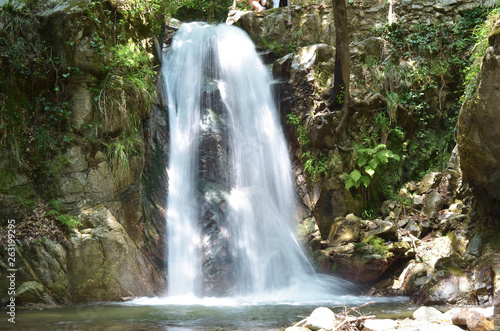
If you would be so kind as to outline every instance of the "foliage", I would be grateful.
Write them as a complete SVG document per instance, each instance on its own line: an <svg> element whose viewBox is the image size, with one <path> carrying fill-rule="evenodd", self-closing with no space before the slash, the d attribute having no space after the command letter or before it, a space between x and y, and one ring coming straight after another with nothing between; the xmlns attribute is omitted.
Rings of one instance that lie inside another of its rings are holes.
<svg viewBox="0 0 500 331"><path fill-rule="evenodd" d="M142 120L149 111L155 91L155 75L150 48L150 39L144 39L154 34L167 15L171 3L153 0L144 2L134 1L121 2L97 1L88 1L82 15L77 16L68 32L70 36L66 43L59 48L53 47L54 39L42 33L39 40L33 42L25 37L26 33L36 23L36 12L45 2L33 2L21 8L9 4L3 5L0 16L0 148L8 151L11 159L29 170L37 192L48 199L55 198L59 195L60 181L67 163L64 154L72 144L86 142L86 147L96 149L107 149L109 165L117 175L128 172L128 158L142 153ZM88 84L94 98L94 118L82 127L80 123L72 123L70 88L81 80L82 69L76 67L73 55L77 46L76 35L83 32L89 39L90 45L99 62L93 65L91 75L97 78ZM72 218L60 215L60 209L52 207L62 221L70 225L76 224ZM119 129L112 129L113 125Z"/></svg>
<svg viewBox="0 0 500 331"><path fill-rule="evenodd" d="M480 24L476 24L474 30L474 35L471 39L475 42L471 56L471 64L466 69L466 74L464 83L465 89L461 99L462 102L471 101L476 97L476 92L478 87L481 68L481 63L488 47L488 35L491 33L500 13L500 1L496 8L489 13L487 19L483 22L478 20ZM479 12L480 15L483 12Z"/></svg>
<svg viewBox="0 0 500 331"><path fill-rule="evenodd" d="M388 150L384 144L380 144L372 148L360 148L359 146L355 146L354 153L357 167L349 173L344 175L346 189L353 187L357 189L362 184L366 187L369 187L376 173L380 171L380 166L388 163L390 158L399 161L400 157L389 150Z"/></svg>
<svg viewBox="0 0 500 331"><path fill-rule="evenodd" d="M385 241L381 238L377 236L373 236L360 243L356 243L354 246L356 251L360 252L380 255L383 258L387 257L389 253L389 250L387 246Z"/></svg>
<svg viewBox="0 0 500 331"><path fill-rule="evenodd" d="M175 17L183 21L204 21L211 23L223 22L227 18L228 8L232 6L233 0L227 0L217 1L215 0L181 0L177 2L177 6L172 12ZM242 4L238 6L245 6Z"/></svg>
<svg viewBox="0 0 500 331"><path fill-rule="evenodd" d="M75 228L79 226L82 226L82 223L74 216L67 214L62 214L57 216L57 219L70 228Z"/></svg>
<svg viewBox="0 0 500 331"><path fill-rule="evenodd" d="M412 25L401 23L388 24L376 31L376 35L381 35L388 45L388 56L377 58L369 56L361 61L362 72L369 90L379 91L385 100L386 107L377 111L371 116L358 120L360 125L368 128L357 143L366 146L376 146L381 143L388 145L393 153L402 156L401 162L386 164L373 189L387 198L393 190L406 181L420 179L422 175L430 171L441 171L449 158L455 144L455 128L460 108L459 99L463 92L464 71L469 64L469 54L475 43L473 33L475 27L485 19L489 9L480 7L463 12L461 21L454 25L448 25L443 23L417 24ZM348 177L348 185L361 185L361 172L358 168L353 177Z"/></svg>
<svg viewBox="0 0 500 331"><path fill-rule="evenodd" d="M128 132L123 132L121 135L114 139L109 143L104 143L107 148L106 153L108 164L115 175L115 178L122 178L128 174L130 163L130 161L134 155L138 155L141 151L140 146L142 146L142 141L139 137L137 131L132 131Z"/></svg>
<svg viewBox="0 0 500 331"><path fill-rule="evenodd" d="M75 228L79 226L82 226L82 224L78 219L77 217L67 214L61 214L62 204L59 200L55 199L53 199L49 201L47 205L50 209L51 210L47 211L46 216L52 216L56 218L62 223L69 227L70 228Z"/></svg>
<svg viewBox="0 0 500 331"><path fill-rule="evenodd" d="M322 151L316 151L312 150L310 140L306 128L301 123L300 117L295 113L291 113L287 115L287 122L293 126L297 140L303 151L300 157L304 170L307 175L309 182L319 180L321 175L326 174L331 168L331 163Z"/></svg>
<svg viewBox="0 0 500 331"><path fill-rule="evenodd" d="M296 41L292 41L286 45L276 41L270 41L262 37L257 43L259 47L271 50L274 53L281 57L282 57L290 53L294 53L297 49L297 43Z"/></svg>

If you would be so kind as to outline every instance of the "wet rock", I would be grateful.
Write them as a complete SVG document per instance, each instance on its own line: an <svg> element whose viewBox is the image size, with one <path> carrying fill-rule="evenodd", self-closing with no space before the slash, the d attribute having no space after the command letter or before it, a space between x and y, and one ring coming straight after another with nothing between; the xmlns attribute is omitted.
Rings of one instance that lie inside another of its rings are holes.
<svg viewBox="0 0 500 331"><path fill-rule="evenodd" d="M272 66L272 73L274 78L276 79L280 79L288 80L290 76L290 69L293 57L293 53L290 53L279 59L274 62Z"/></svg>
<svg viewBox="0 0 500 331"><path fill-rule="evenodd" d="M54 303L44 287L39 283L35 281L28 281L21 284L16 290L16 304L37 304L41 303L50 305Z"/></svg>

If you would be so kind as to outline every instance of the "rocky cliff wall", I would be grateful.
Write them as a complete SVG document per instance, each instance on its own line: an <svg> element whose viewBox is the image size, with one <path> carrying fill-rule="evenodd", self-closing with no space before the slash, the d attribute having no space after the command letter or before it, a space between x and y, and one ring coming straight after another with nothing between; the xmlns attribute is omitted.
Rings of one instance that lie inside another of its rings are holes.
<svg viewBox="0 0 500 331"><path fill-rule="evenodd" d="M34 4L21 2L3 3L1 19L2 79L0 86L0 103L2 107L2 183L0 189L1 224L6 225L8 220L15 220L16 274L16 300L18 304L42 303L47 304L117 300L121 298L164 293L166 278L163 264L164 224L162 212L165 201L165 150L167 143L165 112L160 106L153 107L155 91L153 65L150 59L152 39L143 26L134 27L123 9L108 2L65 1ZM8 236L6 231L1 231L2 248L0 254L2 266L0 286L3 296L7 294L6 269Z"/></svg>

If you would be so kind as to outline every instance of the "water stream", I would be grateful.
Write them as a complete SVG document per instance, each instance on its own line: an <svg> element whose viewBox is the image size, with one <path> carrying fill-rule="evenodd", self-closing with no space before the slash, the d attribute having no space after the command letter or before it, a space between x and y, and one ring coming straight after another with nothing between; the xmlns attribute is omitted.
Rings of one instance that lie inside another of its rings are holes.
<svg viewBox="0 0 500 331"><path fill-rule="evenodd" d="M171 48L165 56L162 74L167 89L170 128L169 187L167 210L168 254L168 296L249 296L254 300L261 296L289 300L300 292L308 294L306 300L327 299L328 295L344 294L348 284L332 277L327 278L316 275L296 239L292 228L296 206L294 200L294 184L286 141L283 135L271 89L270 73L261 61L250 38L239 28L222 24L217 26L200 23L183 24L173 39Z"/></svg>

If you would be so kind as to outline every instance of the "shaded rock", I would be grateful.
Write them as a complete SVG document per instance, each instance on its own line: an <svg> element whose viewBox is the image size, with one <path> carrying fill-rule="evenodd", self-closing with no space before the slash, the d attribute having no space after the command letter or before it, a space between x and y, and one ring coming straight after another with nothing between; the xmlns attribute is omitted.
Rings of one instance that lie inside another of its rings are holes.
<svg viewBox="0 0 500 331"><path fill-rule="evenodd" d="M470 240L468 244L464 255L464 259L471 261L477 258L481 255L482 247L482 237L480 234L476 234Z"/></svg>
<svg viewBox="0 0 500 331"><path fill-rule="evenodd" d="M392 222L386 221L385 220L380 222L376 229L369 231L365 232L362 237L362 241L365 241L370 238L376 236L386 240L397 240L398 238L398 232L396 227Z"/></svg>
<svg viewBox="0 0 500 331"><path fill-rule="evenodd" d="M330 113L322 114L318 114L309 120L308 127L310 128L309 133L310 138L312 145L316 148L333 148L335 141L335 136L334 132L341 118L341 114L338 112L332 112Z"/></svg>
<svg viewBox="0 0 500 331"><path fill-rule="evenodd" d="M346 201L350 195L350 192L346 190L343 182L339 179L335 179L332 187L332 184L327 188L323 187L318 190L317 198L314 209L314 216L317 222L321 235L324 240L328 239L331 227L337 217L344 217L348 212L348 208Z"/></svg>
<svg viewBox="0 0 500 331"><path fill-rule="evenodd" d="M486 217L481 217L477 227L485 232L500 228L500 219L497 215L500 211L500 169L500 131L496 129L500 124L500 110L498 106L500 98L500 25L497 21L488 38L489 47L486 52L481 67L480 81L478 85L477 96L464 103L459 114L457 138L461 169L463 174L463 180L468 183L477 199L479 213Z"/></svg>
<svg viewBox="0 0 500 331"><path fill-rule="evenodd" d="M453 269L460 269L458 270L465 269L468 265L468 263L461 258L456 252L451 252L453 253L449 256L440 258L436 262L434 268L437 270L448 269L452 268Z"/></svg>
<svg viewBox="0 0 500 331"><path fill-rule="evenodd" d="M472 287L469 278L459 270L453 269L442 270L433 274L428 282L411 297L411 301L418 304L428 305L445 304L466 304L474 302L474 299L472 295Z"/></svg>
<svg viewBox="0 0 500 331"><path fill-rule="evenodd" d="M45 288L39 283L35 281L29 281L21 284L16 290L16 304L35 304L39 303L48 304L54 304L47 292Z"/></svg>
<svg viewBox="0 0 500 331"><path fill-rule="evenodd" d="M457 229L458 227L466 221L467 217L468 216L460 213L459 213L448 211L450 212L445 212L445 213L438 216L439 226L440 229L444 232L448 232L448 231Z"/></svg>
<svg viewBox="0 0 500 331"><path fill-rule="evenodd" d="M7 152L1 151L0 156L0 225L6 225L7 219L12 218L18 219L22 218L25 213L34 209L36 205L37 194L36 193L30 178L28 169L18 164L14 161L9 161L11 158Z"/></svg>
<svg viewBox="0 0 500 331"><path fill-rule="evenodd" d="M324 307L320 307L315 309L307 319L305 326L312 330L322 330L320 329L329 330L333 330L335 326L335 322L336 318L334 313L328 308Z"/></svg>

